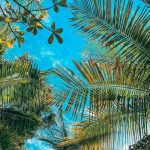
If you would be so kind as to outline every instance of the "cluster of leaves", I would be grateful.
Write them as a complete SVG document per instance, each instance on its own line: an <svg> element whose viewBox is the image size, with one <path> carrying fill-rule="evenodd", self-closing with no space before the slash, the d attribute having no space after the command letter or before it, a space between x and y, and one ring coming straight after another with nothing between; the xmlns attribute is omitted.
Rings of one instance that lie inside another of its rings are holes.
<svg viewBox="0 0 150 150"><path fill-rule="evenodd" d="M56 0L52 0L53 4L52 6L45 8L42 7L41 2L35 1L29 1L31 0L24 1L12 0L14 1L9 0L5 0L5 6L0 6L0 22L1 30L5 28L8 31L4 34L6 35L2 38L0 38L0 43L7 46L8 48L12 48L15 41L17 41L20 48L21 45L24 41L24 34L26 31L31 33L35 35L37 34L38 29L42 29L44 28L53 33L60 43L62 43L62 40L59 39L62 39L58 36L57 32L60 34L59 30L56 32L52 29L44 24L43 21L48 14L48 10L50 9L54 9L55 13L59 11L59 7L67 7L66 2L66 0L62 0L58 1ZM48 41L52 41L54 40L50 40ZM62 28L61 31L62 33ZM48 42L51 43L53 42Z"/></svg>

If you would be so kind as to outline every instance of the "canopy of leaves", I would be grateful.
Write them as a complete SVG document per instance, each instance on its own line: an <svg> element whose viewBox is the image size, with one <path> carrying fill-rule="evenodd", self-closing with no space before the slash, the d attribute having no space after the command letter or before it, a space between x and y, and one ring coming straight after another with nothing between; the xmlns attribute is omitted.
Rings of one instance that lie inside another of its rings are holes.
<svg viewBox="0 0 150 150"><path fill-rule="evenodd" d="M51 89L46 86L45 83L45 73L40 72L36 66L29 59L27 54L25 54L25 55L12 62L2 61L1 60L0 67L0 119L4 121L7 125L11 127L11 129L18 131L18 134L26 134L26 133L34 130L41 124L40 113L42 111L47 110L50 100L48 96L50 93Z"/></svg>
<svg viewBox="0 0 150 150"><path fill-rule="evenodd" d="M43 21L44 21L45 18L48 17L48 10L53 8L56 13L59 11L59 7L67 7L66 2L66 0L51 0L53 1L49 3L51 4L52 2L52 5L46 8L43 8L42 5L42 1L32 0L2 0L3 5L0 6L0 20L1 30L5 29L11 32L6 32L4 37L0 38L0 43L3 42L8 48L12 48L15 41L17 41L20 48L21 46L21 45L24 41L24 34L26 31L31 33L34 35L36 35L38 30L40 30L44 28L51 32L55 36L59 43L61 43L63 42L59 34L62 33L62 28L55 29L55 30L50 27L52 26L46 26ZM54 41L49 42L50 40L47 41L51 44Z"/></svg>

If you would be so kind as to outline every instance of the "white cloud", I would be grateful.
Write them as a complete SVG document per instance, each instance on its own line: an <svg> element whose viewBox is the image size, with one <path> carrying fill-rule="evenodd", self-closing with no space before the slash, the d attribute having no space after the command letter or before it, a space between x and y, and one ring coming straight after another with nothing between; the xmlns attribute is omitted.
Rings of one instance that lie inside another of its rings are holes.
<svg viewBox="0 0 150 150"><path fill-rule="evenodd" d="M54 56L55 54L51 51L47 50L46 51L43 47L42 50L40 54L41 54L41 57L50 56Z"/></svg>

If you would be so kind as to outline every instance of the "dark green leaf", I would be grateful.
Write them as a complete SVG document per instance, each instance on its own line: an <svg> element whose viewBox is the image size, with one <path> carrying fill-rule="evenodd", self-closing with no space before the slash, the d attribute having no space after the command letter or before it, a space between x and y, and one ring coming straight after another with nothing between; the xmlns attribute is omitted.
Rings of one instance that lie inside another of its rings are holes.
<svg viewBox="0 0 150 150"><path fill-rule="evenodd" d="M59 11L58 5L57 7L55 4L54 9L54 11L57 12Z"/></svg>
<svg viewBox="0 0 150 150"><path fill-rule="evenodd" d="M62 0L57 4L62 7L67 7L66 0Z"/></svg>
<svg viewBox="0 0 150 150"><path fill-rule="evenodd" d="M34 30L34 27L29 27L28 29L27 27L27 32L32 32L30 31Z"/></svg>
<svg viewBox="0 0 150 150"><path fill-rule="evenodd" d="M63 40L58 34L54 34L60 44L64 43L63 42Z"/></svg>
<svg viewBox="0 0 150 150"><path fill-rule="evenodd" d="M63 29L62 28L58 28L55 32L59 34L63 32Z"/></svg>
<svg viewBox="0 0 150 150"><path fill-rule="evenodd" d="M34 28L33 33L35 36L37 34L37 30L38 29Z"/></svg>
<svg viewBox="0 0 150 150"><path fill-rule="evenodd" d="M54 32L55 30L55 25L54 21L51 25L51 28Z"/></svg>
<svg viewBox="0 0 150 150"><path fill-rule="evenodd" d="M51 44L52 44L54 37L54 35L52 33L48 39L48 43Z"/></svg>

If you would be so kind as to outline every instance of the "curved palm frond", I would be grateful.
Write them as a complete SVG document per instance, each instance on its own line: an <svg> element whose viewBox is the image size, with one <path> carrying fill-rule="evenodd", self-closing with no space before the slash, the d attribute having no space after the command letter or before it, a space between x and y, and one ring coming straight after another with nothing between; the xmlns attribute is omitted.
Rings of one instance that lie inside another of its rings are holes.
<svg viewBox="0 0 150 150"><path fill-rule="evenodd" d="M148 123L148 116L144 115L139 115L140 122L137 121L135 115L133 114L128 115L120 113L115 113L113 114L103 114L105 115L100 114L99 119L95 120L94 121L94 122L80 122L75 124L75 127L72 128L73 136L68 137L63 140L64 141L59 144L60 147L67 146L75 145L79 145L79 150L84 150L89 149L87 150L100 149L118 149L118 145L119 145L119 149L123 149L123 146L127 144L127 145L132 144L138 141L141 137L142 136L147 134L150 124L146 124Z"/></svg>
<svg viewBox="0 0 150 150"><path fill-rule="evenodd" d="M4 108L0 109L0 120L1 120L8 126L9 126L10 129L14 131L19 135L23 135L32 134L32 132L36 130L42 123L42 121L40 117L33 113L26 112L22 112L13 108Z"/></svg>
<svg viewBox="0 0 150 150"><path fill-rule="evenodd" d="M109 47L111 51L111 49L116 49L117 51L115 55L120 56L129 60L133 60L136 64L137 63L149 64L150 56L149 48L150 42L150 28L149 23L150 15L148 6L143 7L139 6L133 9L134 2L130 0L75 0L73 5L71 7L74 17L70 20L76 23L72 26L77 28L79 32L86 35L93 41L95 40L99 42L102 42L104 46Z"/></svg>
<svg viewBox="0 0 150 150"><path fill-rule="evenodd" d="M63 141L64 138L68 136L68 131L64 120L63 115L61 110L60 109L57 113L57 117L55 114L55 123L50 125L51 126L47 129L45 130L47 130L47 134L45 135L41 134L41 137L38 139L45 142L51 145L54 149L59 150L70 150L65 146L62 148L58 147L58 144ZM53 114L54 116L54 113Z"/></svg>
<svg viewBox="0 0 150 150"><path fill-rule="evenodd" d="M146 67L142 68L136 67L132 67L132 64L126 63L120 63L119 57L116 61L115 65L111 65L108 63L104 64L100 63L95 63L94 60L90 60L87 62L77 63L75 60L74 63L75 65L81 74L82 74L83 78L76 76L74 72L70 70L61 67L51 71L61 78L64 82L63 88L58 90L59 91L54 91L54 100L56 100L56 106L64 108L67 112L72 111L74 117L79 113L83 115L86 107L90 107L90 110L99 112L105 110L105 109L109 110L113 109L115 111L124 110L129 111L137 110L141 111L146 111L149 107L149 97L150 93L149 88L149 74ZM140 76L139 73L143 73Z"/></svg>

